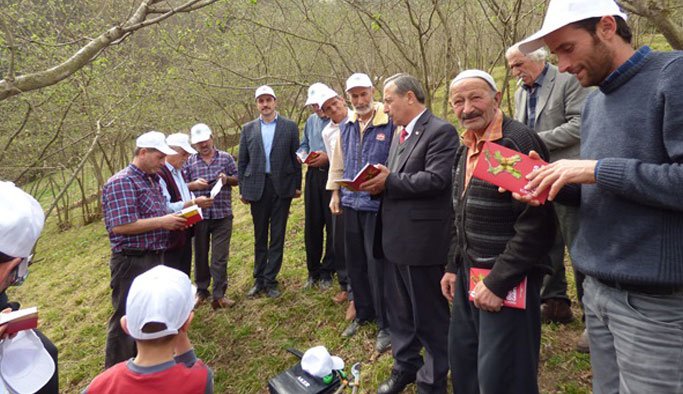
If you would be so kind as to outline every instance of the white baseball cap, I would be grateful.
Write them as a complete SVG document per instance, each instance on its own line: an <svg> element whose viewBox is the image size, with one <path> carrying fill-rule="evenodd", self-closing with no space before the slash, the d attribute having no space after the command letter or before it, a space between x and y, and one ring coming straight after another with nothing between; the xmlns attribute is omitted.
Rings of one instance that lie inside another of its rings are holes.
<svg viewBox="0 0 683 394"><path fill-rule="evenodd" d="M175 146L182 148L185 151L190 154L195 154L198 152L190 146L190 140L188 135L183 133L176 133L170 135L166 138L166 142L170 147Z"/></svg>
<svg viewBox="0 0 683 394"><path fill-rule="evenodd" d="M163 133L156 131L149 131L139 136L136 140L136 147L141 148L152 148L157 150L167 155L172 155L177 153L167 145L165 141L165 137Z"/></svg>
<svg viewBox="0 0 683 394"><path fill-rule="evenodd" d="M264 95L270 95L274 98L276 99L277 98L273 90L270 86L266 85L261 85L263 86L258 87L255 92L255 97L256 99L261 96Z"/></svg>
<svg viewBox="0 0 683 394"><path fill-rule="evenodd" d="M211 138L212 132L208 125L202 123L198 123L193 126L190 133L191 137L191 143L194 144L205 141Z"/></svg>
<svg viewBox="0 0 683 394"><path fill-rule="evenodd" d="M479 78L484 80L494 91L498 92L495 82L494 78L488 73L484 71L476 69L470 69L461 72L454 78L450 85L451 88L456 84L461 81L466 79L475 78Z"/></svg>
<svg viewBox="0 0 683 394"><path fill-rule="evenodd" d="M131 337L138 340L149 340L178 334L178 330L182 327L189 317L194 305L195 288L187 275L180 271L163 265L159 265L145 272L134 279L129 290L126 305L126 313L127 327ZM145 325L152 322L165 324L166 328L160 331L144 333L142 330Z"/></svg>
<svg viewBox="0 0 683 394"><path fill-rule="evenodd" d="M55 370L55 363L36 334L33 330L24 330L17 333L13 339L6 338L0 345L0 375L4 384L10 393L35 393L50 380Z"/></svg>
<svg viewBox="0 0 683 394"><path fill-rule="evenodd" d="M333 370L343 370L344 366L344 361L339 357L330 355L327 349L323 346L317 346L309 349L305 352L301 360L301 366L303 370L313 376L322 378L331 374Z"/></svg>
<svg viewBox="0 0 683 394"><path fill-rule="evenodd" d="M327 88L319 93L318 97L318 101L317 103L321 109L326 102L331 99L339 96L335 91L330 88Z"/></svg>
<svg viewBox="0 0 683 394"><path fill-rule="evenodd" d="M307 106L313 104L318 104L318 97L321 92L330 88L326 84L317 82L313 84L308 88L308 92L307 99L304 105Z"/></svg>
<svg viewBox="0 0 683 394"><path fill-rule="evenodd" d="M544 45L543 38L547 35L563 27L572 23L591 18L609 15L618 16L627 21L627 16L613 0L551 0L541 29L519 43L519 48L522 53L527 54L543 46Z"/></svg>
<svg viewBox="0 0 683 394"><path fill-rule="evenodd" d="M370 78L367 74L361 73L354 73L347 79L346 84L346 92L356 87L372 88L373 86L372 82Z"/></svg>
<svg viewBox="0 0 683 394"><path fill-rule="evenodd" d="M45 219L42 207L33 197L17 187L11 182L0 181L0 223L0 252L11 257L19 257L24 258L29 256L43 228Z"/></svg>

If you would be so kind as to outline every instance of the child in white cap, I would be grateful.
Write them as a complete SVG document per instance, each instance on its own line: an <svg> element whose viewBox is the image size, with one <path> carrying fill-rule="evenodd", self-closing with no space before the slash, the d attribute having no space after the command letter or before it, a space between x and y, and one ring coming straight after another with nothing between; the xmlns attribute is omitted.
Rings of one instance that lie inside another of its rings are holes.
<svg viewBox="0 0 683 394"><path fill-rule="evenodd" d="M126 304L126 315L122 317L120 322L123 330L135 340L138 352L136 357L117 364L97 376L82 393L160 393L213 393L213 371L197 358L188 337L188 329L193 316L194 295L196 291L187 275L178 270L163 265L152 268L134 279L129 291Z"/></svg>

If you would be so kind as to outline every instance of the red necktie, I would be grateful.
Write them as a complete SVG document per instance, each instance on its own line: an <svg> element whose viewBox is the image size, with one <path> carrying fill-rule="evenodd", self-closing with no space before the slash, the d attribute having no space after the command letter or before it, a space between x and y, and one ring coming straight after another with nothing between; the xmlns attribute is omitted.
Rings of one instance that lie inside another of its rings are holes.
<svg viewBox="0 0 683 394"><path fill-rule="evenodd" d="M400 135L400 139L399 142L402 143L404 142L408 135L407 129L403 128Z"/></svg>

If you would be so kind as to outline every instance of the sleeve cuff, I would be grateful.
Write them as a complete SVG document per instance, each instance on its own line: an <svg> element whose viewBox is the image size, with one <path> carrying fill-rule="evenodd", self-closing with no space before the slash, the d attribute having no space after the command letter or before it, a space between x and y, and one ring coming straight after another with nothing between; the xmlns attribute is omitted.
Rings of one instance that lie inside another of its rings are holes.
<svg viewBox="0 0 683 394"><path fill-rule="evenodd" d="M595 172L595 179L598 185L612 191L619 192L623 190L627 160L616 158L606 158L604 159L600 159L596 165Z"/></svg>

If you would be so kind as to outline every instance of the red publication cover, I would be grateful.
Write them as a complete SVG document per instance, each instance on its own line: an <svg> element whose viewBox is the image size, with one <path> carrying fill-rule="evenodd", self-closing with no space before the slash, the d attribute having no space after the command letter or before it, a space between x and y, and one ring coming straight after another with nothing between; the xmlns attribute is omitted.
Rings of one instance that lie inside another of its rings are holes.
<svg viewBox="0 0 683 394"><path fill-rule="evenodd" d="M302 152L298 152L296 153L297 155L304 164L310 164L310 161L320 156L320 152L313 151L313 152L308 153Z"/></svg>
<svg viewBox="0 0 683 394"><path fill-rule="evenodd" d="M22 309L12 312L0 314L0 325L7 324L5 331L5 334L12 334L23 330L37 328L38 312L36 307Z"/></svg>
<svg viewBox="0 0 683 394"><path fill-rule="evenodd" d="M509 291L503 303L504 306L520 309L526 309L527 278L525 277L519 284ZM472 293L477 283L483 280L490 273L491 269L478 268L470 268L469 295L469 300L473 301Z"/></svg>
<svg viewBox="0 0 683 394"><path fill-rule="evenodd" d="M364 166L354 178L355 179L346 179L336 180L335 182L340 185L350 190L355 192L360 191L360 186L368 180L373 178L380 173L380 169L374 165L368 163Z"/></svg>
<svg viewBox="0 0 683 394"><path fill-rule="evenodd" d="M203 219L200 208L195 204L180 211L180 214L187 219L186 226L191 226L197 223Z"/></svg>
<svg viewBox="0 0 683 394"><path fill-rule="evenodd" d="M477 178L491 183L512 192L516 192L523 195L531 194L533 191L524 189L528 182L525 177L529 173L538 168L549 164L541 159L532 159L528 156L524 154L505 147L498 144L487 141L485 143L474 171L473 176ZM549 193L549 187L543 193L534 199L544 204Z"/></svg>

